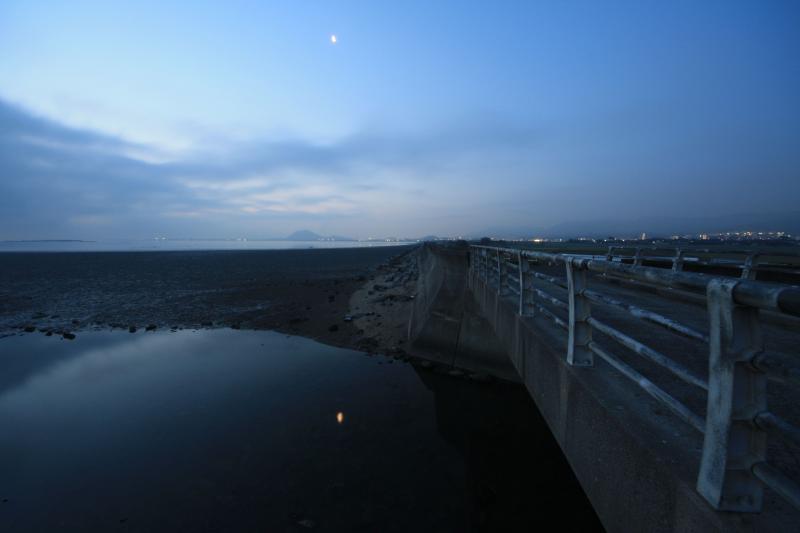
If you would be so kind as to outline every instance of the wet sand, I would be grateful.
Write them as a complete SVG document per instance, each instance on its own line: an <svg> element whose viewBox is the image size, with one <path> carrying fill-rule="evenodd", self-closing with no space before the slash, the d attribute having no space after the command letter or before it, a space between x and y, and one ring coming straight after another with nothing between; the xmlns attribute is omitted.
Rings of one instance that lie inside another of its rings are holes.
<svg viewBox="0 0 800 533"><path fill-rule="evenodd" d="M246 329L269 329L309 337L329 344L371 350L397 348L399 339L398 311L403 306L396 293L413 291L415 246L367 248L247 251L63 253L0 253L0 336L27 331L72 336L89 329L176 329L228 327ZM382 309L390 309L392 318L382 321ZM360 296L351 302L357 292Z"/></svg>

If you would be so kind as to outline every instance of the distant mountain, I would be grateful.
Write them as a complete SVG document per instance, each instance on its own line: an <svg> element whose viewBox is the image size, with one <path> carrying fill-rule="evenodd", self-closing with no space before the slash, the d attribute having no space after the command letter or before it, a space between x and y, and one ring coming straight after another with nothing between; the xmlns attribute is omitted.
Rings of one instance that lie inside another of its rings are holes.
<svg viewBox="0 0 800 533"><path fill-rule="evenodd" d="M317 241L321 240L346 241L351 241L356 240L349 237L339 236L335 235L331 236L323 236L308 230L300 230L294 232L284 239L288 241Z"/></svg>
<svg viewBox="0 0 800 533"><path fill-rule="evenodd" d="M717 233L732 231L783 231L793 234L800 234L800 211L772 213L750 213L709 217L644 217L636 219L580 221L563 222L546 228L536 227L519 227L491 228L477 237L487 236L513 238L528 238L534 236L549 238L594 237L634 237L644 233L652 237L667 237L678 234Z"/></svg>

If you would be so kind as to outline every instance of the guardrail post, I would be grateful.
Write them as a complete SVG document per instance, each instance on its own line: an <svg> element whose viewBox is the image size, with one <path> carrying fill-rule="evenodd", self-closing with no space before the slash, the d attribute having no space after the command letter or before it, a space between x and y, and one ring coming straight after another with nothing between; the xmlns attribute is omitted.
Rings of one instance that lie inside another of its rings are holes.
<svg viewBox="0 0 800 533"><path fill-rule="evenodd" d="M529 307L533 307L529 304L531 293L530 265L527 259L523 257L522 253L517 251L519 286L519 307L518 312L519 316L524 316L529 315Z"/></svg>
<svg viewBox="0 0 800 533"><path fill-rule="evenodd" d="M748 255L745 260L741 276L742 280L743 279L755 280L757 275L757 266L759 255L759 253L755 252Z"/></svg>
<svg viewBox="0 0 800 533"><path fill-rule="evenodd" d="M641 252L642 252L641 248L637 247L635 250L633 261L634 266L641 266L642 264L642 256Z"/></svg>
<svg viewBox="0 0 800 533"><path fill-rule="evenodd" d="M680 249L681 248L676 248L676 254L673 259L672 270L674 272L679 272L683 271L684 257L684 250Z"/></svg>
<svg viewBox="0 0 800 533"><path fill-rule="evenodd" d="M753 421L756 415L766 410L766 374L759 372L749 362L763 350L758 308L737 305L733 298L733 292L739 280L711 279L707 287L707 302L709 313L709 381L705 432L702 456L696 489L718 511L759 512L762 506L763 487L751 470L754 465L766 459L766 433L756 427Z"/></svg>
<svg viewBox="0 0 800 533"><path fill-rule="evenodd" d="M503 268L501 262L501 254L499 248L496 252L497 274L497 293L502 296L503 282Z"/></svg>
<svg viewBox="0 0 800 533"><path fill-rule="evenodd" d="M586 271L578 268L575 264L575 258L569 256L566 261L566 269L568 288L569 322L568 348L567 359L568 364L575 366L593 366L593 354L588 346L592 339L592 328L586 321L590 316L590 301L582 294L586 288Z"/></svg>

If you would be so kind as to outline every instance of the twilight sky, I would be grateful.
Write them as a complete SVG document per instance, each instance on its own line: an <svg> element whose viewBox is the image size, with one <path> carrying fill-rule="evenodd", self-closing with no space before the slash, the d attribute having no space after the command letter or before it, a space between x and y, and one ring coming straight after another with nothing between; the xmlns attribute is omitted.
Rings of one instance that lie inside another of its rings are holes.
<svg viewBox="0 0 800 533"><path fill-rule="evenodd" d="M798 210L800 200L800 3L793 1L657 1L573 2L431 1L375 2L294 0L290 1L152 2L2 0L0 4L0 239L148 237L270 237L302 229L360 237L481 234L493 228L544 228L564 222L667 216L692 217Z"/></svg>

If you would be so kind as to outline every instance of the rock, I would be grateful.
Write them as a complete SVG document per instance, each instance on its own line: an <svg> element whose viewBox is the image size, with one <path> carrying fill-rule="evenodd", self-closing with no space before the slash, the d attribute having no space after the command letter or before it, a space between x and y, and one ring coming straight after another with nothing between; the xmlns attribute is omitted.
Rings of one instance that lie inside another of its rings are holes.
<svg viewBox="0 0 800 533"><path fill-rule="evenodd" d="M35 326L25 326L24 329L25 332L30 333L37 331Z"/></svg>
<svg viewBox="0 0 800 533"><path fill-rule="evenodd" d="M33 314L31 318L35 320L46 318L48 316L44 313L40 312L37 312Z"/></svg>
<svg viewBox="0 0 800 533"><path fill-rule="evenodd" d="M492 378L490 375L483 373L474 373L469 376L470 380L481 383L487 383L491 382Z"/></svg>
<svg viewBox="0 0 800 533"><path fill-rule="evenodd" d="M425 361L421 361L420 366L422 366L424 368L428 369L432 368L433 364L430 361L424 360Z"/></svg>
<svg viewBox="0 0 800 533"><path fill-rule="evenodd" d="M137 327L133 325L130 325L128 329L129 333L136 333L137 329Z"/></svg>
<svg viewBox="0 0 800 533"><path fill-rule="evenodd" d="M213 322L209 321L204 321L206 322L202 322L201 325L203 327L213 327ZM173 326L172 330L173 329L177 329L177 326Z"/></svg>
<svg viewBox="0 0 800 533"><path fill-rule="evenodd" d="M71 322L74 325L80 325L80 320L76 319L72 319Z"/></svg>
<svg viewBox="0 0 800 533"><path fill-rule="evenodd" d="M303 527L310 529L312 529L316 527L316 523L312 520L308 519L297 520L297 524Z"/></svg>
<svg viewBox="0 0 800 533"><path fill-rule="evenodd" d="M232 329L238 330L242 328L241 327L240 324L236 323L237 324L233 324L229 327Z"/></svg>
<svg viewBox="0 0 800 533"><path fill-rule="evenodd" d="M332 324L334 325L330 325L328 329L329 332L335 332L339 330L339 326L336 324Z"/></svg>
<svg viewBox="0 0 800 533"><path fill-rule="evenodd" d="M157 325L153 324L150 324L145 327L146 331L154 331L157 329Z"/></svg>
<svg viewBox="0 0 800 533"><path fill-rule="evenodd" d="M69 340L74 340L76 337L76 335L70 332L66 332L62 334L62 338Z"/></svg>
<svg viewBox="0 0 800 533"><path fill-rule="evenodd" d="M347 315L344 317L344 321L347 322L351 322L353 320L353 316L349 315Z"/></svg>
<svg viewBox="0 0 800 533"><path fill-rule="evenodd" d="M464 374L461 370L455 369L451 369L447 374L454 377L460 377L464 375Z"/></svg>
<svg viewBox="0 0 800 533"><path fill-rule="evenodd" d="M53 332L52 331L48 331L44 334L47 336L52 336Z"/></svg>

